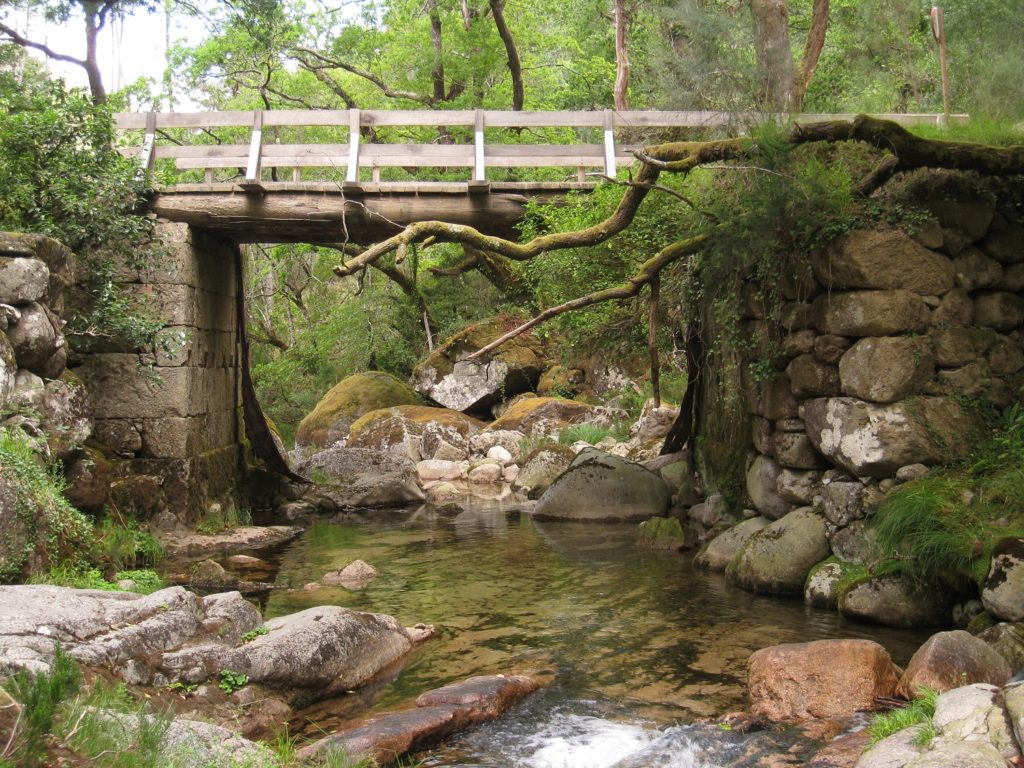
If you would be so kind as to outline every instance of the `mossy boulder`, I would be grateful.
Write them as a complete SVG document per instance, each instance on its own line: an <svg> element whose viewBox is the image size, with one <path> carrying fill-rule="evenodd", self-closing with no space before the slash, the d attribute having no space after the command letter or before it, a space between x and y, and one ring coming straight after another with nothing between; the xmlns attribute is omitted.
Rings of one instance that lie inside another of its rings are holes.
<svg viewBox="0 0 1024 768"><path fill-rule="evenodd" d="M639 546L650 549L659 549L678 550L686 546L687 540L680 519L672 517L652 517L638 525L637 542Z"/></svg>
<svg viewBox="0 0 1024 768"><path fill-rule="evenodd" d="M487 430L512 430L527 434L535 434L554 435L566 426L584 421L593 414L593 407L583 403L556 397L531 397L521 399L509 405L500 418L488 425Z"/></svg>
<svg viewBox="0 0 1024 768"><path fill-rule="evenodd" d="M764 594L802 594L806 579L812 567L828 556L830 552L826 536L825 520L808 507L793 511L759 531L749 538L733 561L728 566L726 572L730 580L751 591Z"/></svg>
<svg viewBox="0 0 1024 768"><path fill-rule="evenodd" d="M363 415L352 424L349 430L347 445L354 448L361 448L404 455L417 462L422 459L422 438L424 430L430 424L433 429L456 434L464 441L483 428L483 423L461 412L449 409L414 405L401 405L393 407L375 410Z"/></svg>
<svg viewBox="0 0 1024 768"><path fill-rule="evenodd" d="M720 534L706 544L697 555L694 562L695 566L714 571L724 571L728 565L737 555L749 538L770 524L770 520L762 515L741 522Z"/></svg>
<svg viewBox="0 0 1024 768"><path fill-rule="evenodd" d="M537 499L568 467L575 458L575 453L567 446L552 443L540 447L530 452L523 460L521 469L512 485L514 491L525 493L530 499Z"/></svg>
<svg viewBox="0 0 1024 768"><path fill-rule="evenodd" d="M416 390L441 405L459 411L485 413L493 405L516 394L534 389L542 372L548 365L543 345L538 337L530 333L521 334L490 353L470 361L470 356L518 324L506 318L497 317L474 324L462 330L415 367L413 374Z"/></svg>
<svg viewBox="0 0 1024 768"><path fill-rule="evenodd" d="M423 405L423 400L412 388L390 374L376 371L369 371L346 377L325 394L313 410L301 421L296 434L296 446L324 448L347 436L352 424L363 415L372 411L402 405Z"/></svg>
<svg viewBox="0 0 1024 768"><path fill-rule="evenodd" d="M905 628L939 626L949 623L956 596L946 589L923 585L910 577L897 573L874 576L866 574L863 580L859 580L840 590L839 611L848 618L889 626Z"/></svg>
<svg viewBox="0 0 1024 768"><path fill-rule="evenodd" d="M541 497L533 513L536 518L594 522L638 522L654 516L663 516L670 507L670 491L660 476L629 460L593 449L582 450L563 474L557 478Z"/></svg>

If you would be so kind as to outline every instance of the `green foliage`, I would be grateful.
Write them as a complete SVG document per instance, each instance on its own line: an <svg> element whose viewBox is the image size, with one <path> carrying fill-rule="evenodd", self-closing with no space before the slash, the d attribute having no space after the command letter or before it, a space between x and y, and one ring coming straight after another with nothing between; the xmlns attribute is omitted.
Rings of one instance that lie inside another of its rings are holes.
<svg viewBox="0 0 1024 768"><path fill-rule="evenodd" d="M13 735L15 739L14 755L19 759L21 765L28 767L42 764L47 735L51 732L60 706L67 699L77 693L81 684L81 675L74 660L65 654L57 642L54 651L54 659L50 672L31 676L22 669L10 680L10 694L20 706L20 726Z"/></svg>
<svg viewBox="0 0 1024 768"><path fill-rule="evenodd" d="M131 518L127 518L112 510L107 510L97 529L97 540L96 557L99 561L111 564L114 568L121 569L143 565L154 565L163 557L165 549L162 543L149 533L141 529L138 522Z"/></svg>
<svg viewBox="0 0 1024 768"><path fill-rule="evenodd" d="M111 106L96 106L85 92L65 88L64 84L32 73L32 67L20 69L21 58L16 56L0 64L0 229L44 234L58 239L75 253L81 262L77 272L85 277L89 300L70 315L68 332L85 340L100 337L117 339L129 348L150 347L162 323L148 316L114 284L114 276L122 263L134 268L150 263L162 252L152 239L153 221L137 214L146 184L134 163L117 153Z"/></svg>
<svg viewBox="0 0 1024 768"><path fill-rule="evenodd" d="M258 637L268 634L269 630L265 625L262 625L241 635L241 640L243 644L249 643L253 641Z"/></svg>
<svg viewBox="0 0 1024 768"><path fill-rule="evenodd" d="M7 554L0 565L0 582L9 582L23 575L30 561L43 567L76 566L85 564L95 544L91 523L61 495L64 485L63 477L58 467L44 465L36 451L32 439L19 429L0 427L0 483L12 495L18 523L23 535L13 530L4 535L10 537L3 543Z"/></svg>
<svg viewBox="0 0 1024 768"><path fill-rule="evenodd" d="M238 507L231 503L225 508L207 515L195 525L195 532L206 535L213 535L229 529L252 525L252 519L251 510L247 507Z"/></svg>
<svg viewBox="0 0 1024 768"><path fill-rule="evenodd" d="M935 711L935 705L939 694L936 690L922 686L918 691L918 696L909 703L905 708L895 709L874 716L869 727L870 740L872 744L912 726L919 726L920 730L914 739L914 745L921 746L927 744L936 735L932 721Z"/></svg>
<svg viewBox="0 0 1024 768"><path fill-rule="evenodd" d="M230 695L244 687L249 683L249 678L246 674L226 669L220 671L218 687L226 694Z"/></svg>
<svg viewBox="0 0 1024 768"><path fill-rule="evenodd" d="M572 425L562 430L558 436L558 443L565 445L570 445L578 441L582 441L594 445L607 437L611 437L619 441L625 439L623 427L607 427L591 423L583 423Z"/></svg>
<svg viewBox="0 0 1024 768"><path fill-rule="evenodd" d="M155 571L146 569L116 571L114 583L105 579L99 569L92 567L73 566L64 564L53 567L46 572L32 575L28 581L33 584L46 584L81 589L93 589L109 591L125 591L116 581L130 580L136 583L129 591L141 594L149 594L167 587L168 583Z"/></svg>

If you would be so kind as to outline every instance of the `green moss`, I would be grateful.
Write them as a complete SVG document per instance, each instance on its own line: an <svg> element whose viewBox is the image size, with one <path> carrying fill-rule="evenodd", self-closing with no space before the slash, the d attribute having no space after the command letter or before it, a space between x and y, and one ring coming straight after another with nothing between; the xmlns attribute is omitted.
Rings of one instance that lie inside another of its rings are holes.
<svg viewBox="0 0 1024 768"><path fill-rule="evenodd" d="M478 420L460 412L445 408L413 405L402 405L372 411L362 416L353 423L349 430L350 445L358 447L393 445L401 441L405 435L403 423L409 423L420 427L433 423L454 429L464 436L483 428L484 424Z"/></svg>
<svg viewBox="0 0 1024 768"><path fill-rule="evenodd" d="M676 518L654 517L639 523L637 532L639 545L654 549L677 549L685 544L685 535L680 520Z"/></svg>
<svg viewBox="0 0 1024 768"><path fill-rule="evenodd" d="M569 423L585 419L592 412L592 407L575 401L552 397L530 397L520 399L512 403L501 416L490 425L488 429L499 430L516 430L528 433L533 425L541 419L547 419Z"/></svg>
<svg viewBox="0 0 1024 768"><path fill-rule="evenodd" d="M438 378L450 374L454 369L455 362L469 354L478 350L500 337L520 324L523 319L503 315L475 323L458 332L414 368L414 376L426 368L432 368L438 372ZM536 368L538 376L545 363L544 344L531 332L526 332L512 339L487 356L487 360L501 360L513 368Z"/></svg>
<svg viewBox="0 0 1024 768"><path fill-rule="evenodd" d="M347 432L346 422L352 423L368 412L399 405L423 405L423 400L413 389L390 374L376 371L369 371L347 377L333 387L301 422L295 435L298 444L324 447L331 441L344 437Z"/></svg>

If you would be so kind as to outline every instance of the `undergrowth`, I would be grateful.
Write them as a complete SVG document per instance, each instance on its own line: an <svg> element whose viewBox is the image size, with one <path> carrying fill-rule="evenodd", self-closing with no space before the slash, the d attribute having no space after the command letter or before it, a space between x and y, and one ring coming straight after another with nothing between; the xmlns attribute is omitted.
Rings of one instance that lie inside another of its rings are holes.
<svg viewBox="0 0 1024 768"><path fill-rule="evenodd" d="M957 466L939 470L901 486L889 494L880 506L873 525L878 551L884 562L894 564L903 572L920 579L935 582L955 583L957 579L969 579L979 584L986 576L993 547L1002 538L1024 536L1024 410L1017 403L1005 412L988 436L966 461Z"/></svg>
<svg viewBox="0 0 1024 768"><path fill-rule="evenodd" d="M939 694L936 690L923 686L919 691L919 696L910 702L905 708L895 709L876 715L869 726L870 742L874 744L887 737L912 726L920 726L919 732L915 735L913 743L918 746L926 745L935 735L935 729L932 720L935 710L935 705Z"/></svg>

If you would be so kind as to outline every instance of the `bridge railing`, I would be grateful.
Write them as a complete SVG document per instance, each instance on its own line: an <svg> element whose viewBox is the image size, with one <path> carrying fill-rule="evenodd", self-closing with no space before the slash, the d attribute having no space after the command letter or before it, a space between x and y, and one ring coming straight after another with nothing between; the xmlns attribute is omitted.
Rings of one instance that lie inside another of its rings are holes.
<svg viewBox="0 0 1024 768"><path fill-rule="evenodd" d="M344 172L347 184L360 183L362 168L369 168L372 181L379 182L382 168L471 168L471 185L486 185L488 168L576 168L577 181L586 181L587 168L613 178L620 163L630 163L634 146L616 143L616 130L635 129L709 128L753 124L769 119L809 122L854 117L850 115L805 114L793 116L705 111L569 111L535 112L475 110L450 111L352 110L271 110L173 113L118 113L115 117L118 130L144 132L141 148L122 147L123 154L137 156L143 169L151 170L156 160L171 159L178 171L203 170L206 184L212 184L217 169L240 169L243 174L242 188L257 189L262 185L264 169L291 168L292 182L302 182L302 169L329 168ZM473 143L373 143L364 141L364 133L383 127L472 128ZM602 143L493 143L484 139L487 129L600 129ZM285 143L265 141L266 129L290 129L347 128L348 143L311 142ZM213 136L213 129L247 129L248 143L186 143L181 137ZM892 114L881 116L905 124L942 124L942 114ZM158 141L170 131L177 133L173 142ZM967 115L956 115L954 119L964 121Z"/></svg>

